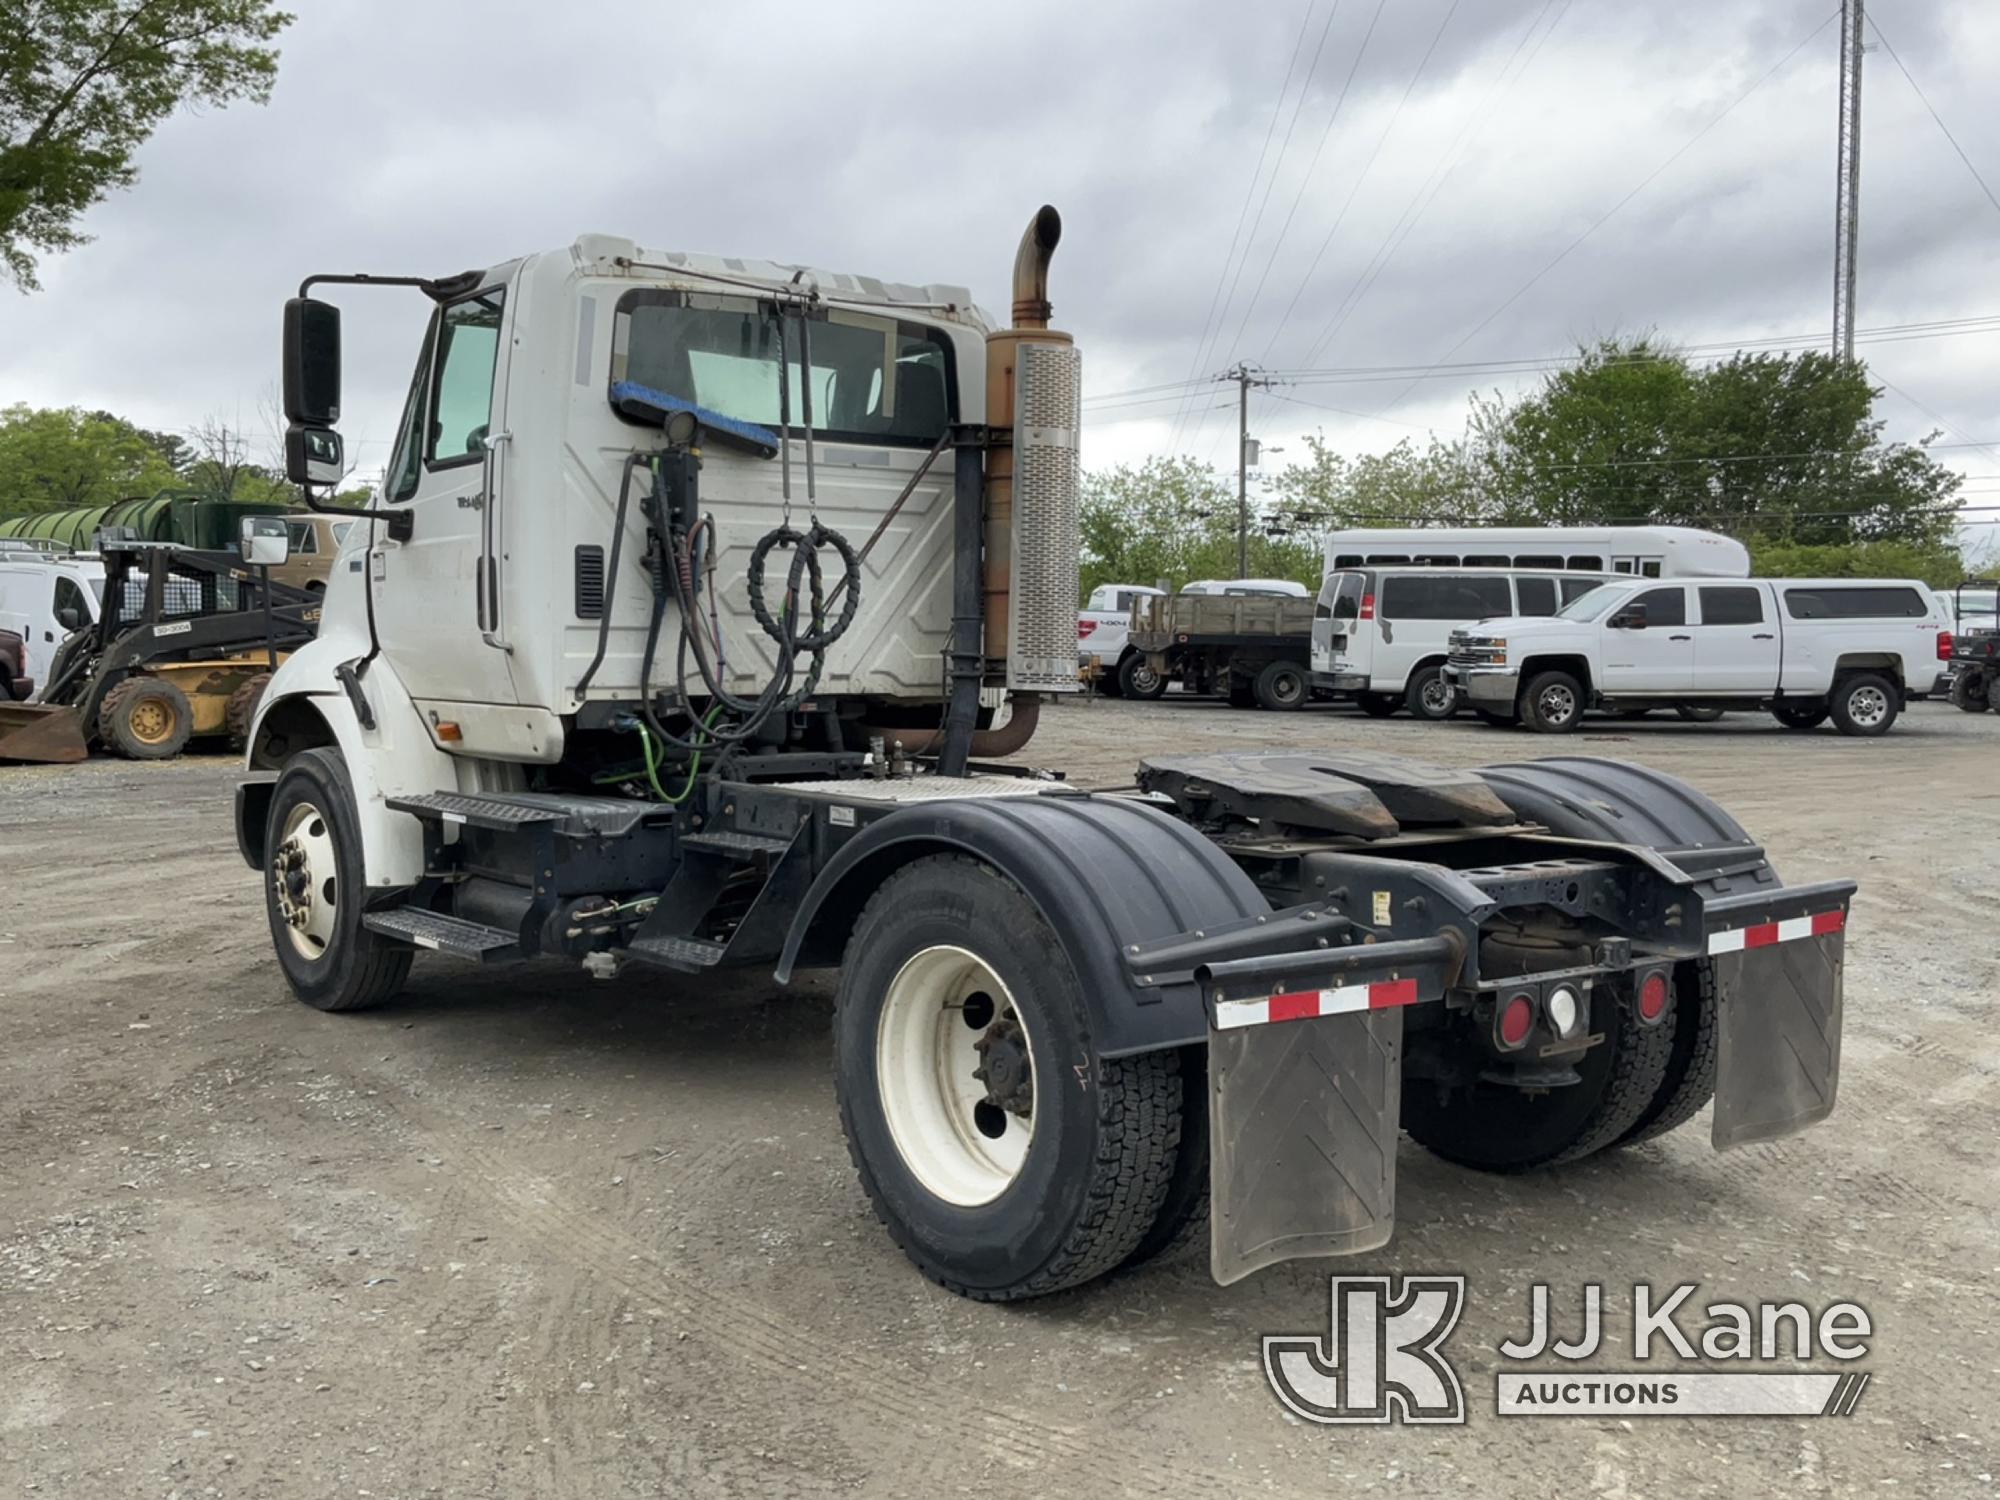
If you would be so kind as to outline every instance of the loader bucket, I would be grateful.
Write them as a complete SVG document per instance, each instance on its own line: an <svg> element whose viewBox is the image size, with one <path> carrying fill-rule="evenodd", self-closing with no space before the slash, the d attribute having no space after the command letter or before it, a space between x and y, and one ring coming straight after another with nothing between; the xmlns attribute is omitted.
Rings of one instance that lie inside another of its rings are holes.
<svg viewBox="0 0 2000 1500"><path fill-rule="evenodd" d="M88 749L82 730L81 716L74 707L13 703L0 703L0 761L20 761L59 764L77 763L87 759Z"/></svg>

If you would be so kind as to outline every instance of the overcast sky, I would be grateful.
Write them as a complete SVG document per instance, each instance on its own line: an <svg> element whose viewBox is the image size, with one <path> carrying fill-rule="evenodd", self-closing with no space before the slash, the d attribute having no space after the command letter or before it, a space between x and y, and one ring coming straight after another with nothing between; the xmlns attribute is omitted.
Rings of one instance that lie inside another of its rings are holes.
<svg viewBox="0 0 2000 1500"><path fill-rule="evenodd" d="M1051 297L1086 352L1086 461L1094 466L1178 448L1231 465L1234 388L1134 406L1155 387L1246 360L1289 372L1542 358L1599 334L1651 330L1691 346L1825 331L1830 323L1837 41L1834 0L1255 0L1213 3L686 7L298 0L271 105L174 117L139 155L140 182L88 215L91 246L44 262L39 295L0 290L0 402L104 407L154 427L184 429L213 414L257 430L277 372L280 303L309 270L446 274L605 230L657 246L753 255L905 280L963 282L1004 318L1013 243L1036 205L1052 201L1066 220ZM2000 214L1879 44L1866 58L1859 327L2000 315ZM1977 169L2000 193L2000 7L1989 0L1874 0L1871 14ZM1946 457L1972 474L1998 476L2000 409L2000 322L1968 333L1868 343L1892 437L1948 427ZM1292 376L1253 405L1253 432L1280 447L1318 426L1353 452L1460 429L1471 388L1519 389L1535 376L1446 370L1421 381ZM364 470L380 468L420 332L420 298L347 296L347 440Z"/></svg>

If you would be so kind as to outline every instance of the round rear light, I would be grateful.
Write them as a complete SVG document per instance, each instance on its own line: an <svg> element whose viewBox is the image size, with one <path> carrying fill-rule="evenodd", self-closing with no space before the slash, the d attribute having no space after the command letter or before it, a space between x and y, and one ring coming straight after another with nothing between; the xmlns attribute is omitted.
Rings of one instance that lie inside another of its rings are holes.
<svg viewBox="0 0 2000 1500"><path fill-rule="evenodd" d="M1656 1022L1664 1015L1668 1002L1668 987L1665 975L1659 971L1654 971L1646 976L1640 987L1638 999L1638 1013L1641 1020L1649 1024Z"/></svg>
<svg viewBox="0 0 2000 1500"><path fill-rule="evenodd" d="M1580 1027L1582 1016L1581 998L1573 988L1563 984L1550 992L1545 1003L1545 1013L1552 1028L1560 1038L1567 1039L1573 1036Z"/></svg>
<svg viewBox="0 0 2000 1500"><path fill-rule="evenodd" d="M1530 996L1524 993L1512 996L1503 1003L1496 1020L1496 1036L1500 1045L1509 1050L1518 1048L1526 1042L1533 1028L1534 1020L1534 1003Z"/></svg>

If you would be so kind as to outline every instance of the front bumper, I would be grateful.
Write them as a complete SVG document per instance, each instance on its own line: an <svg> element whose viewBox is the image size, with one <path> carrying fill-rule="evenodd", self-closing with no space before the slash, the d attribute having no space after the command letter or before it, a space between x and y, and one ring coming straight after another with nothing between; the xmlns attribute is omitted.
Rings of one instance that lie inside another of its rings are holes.
<svg viewBox="0 0 2000 1500"><path fill-rule="evenodd" d="M1365 942L1330 903L1288 909L1246 925L1152 945L1133 962L1189 963L1209 1015L1211 1274L1225 1285L1281 1260L1373 1250L1392 1236L1406 1011L1430 1004L1461 1012L1522 981L1495 976L1483 984L1476 968L1483 908L1445 911L1453 885L1434 882L1426 936ZM1719 1149L1789 1134L1826 1117L1834 1107L1839 1067L1845 932L1852 881L1713 897L1655 855L1645 877L1622 879L1634 936L1600 942L1588 970L1562 971L1600 1003L1625 1004L1641 971L1694 961L1712 966L1718 1043L1712 1142Z"/></svg>
<svg viewBox="0 0 2000 1500"><path fill-rule="evenodd" d="M1455 688L1463 700L1475 707L1510 710L1514 707L1519 691L1519 670L1513 667L1493 666L1471 666L1449 662L1443 669L1444 679Z"/></svg>

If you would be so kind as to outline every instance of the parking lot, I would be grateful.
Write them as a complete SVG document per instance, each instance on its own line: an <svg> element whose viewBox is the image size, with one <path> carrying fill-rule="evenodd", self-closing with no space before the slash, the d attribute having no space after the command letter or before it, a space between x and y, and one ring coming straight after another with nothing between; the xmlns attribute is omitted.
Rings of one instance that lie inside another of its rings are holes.
<svg viewBox="0 0 2000 1500"><path fill-rule="evenodd" d="M1070 1494L1995 1494L2000 1317L2000 900L2000 719L1920 703L1882 740L1783 732L1766 716L1603 723L1569 739L1320 708L1282 716L1174 700L1063 704L1022 758L1110 788L1148 751L1267 744L1387 749L1457 766L1561 753L1632 758L1689 779L1763 839L1787 882L1859 878L1848 942L1844 1076L1836 1116L1806 1135L1716 1156L1701 1122L1657 1143L1529 1178L1480 1177L1402 1146L1399 1230L1389 1246L1348 1263L1300 1262L1218 1289L1197 1254L1022 1307L966 1303L919 1278L874 1221L847 1162L829 1081L829 983L787 995L759 974L718 985L639 969L599 983L558 962L489 971L426 956L403 1000L360 1016L321 1016L291 999L271 958L259 882L234 853L228 759L0 770L0 1487L78 1496ZM1630 1288L1700 1281L1702 1296L1861 1302L1874 1318L1866 1400L1846 1419L1504 1421L1493 1416L1495 1345L1526 1330L1526 1286L1551 1281L1569 1326L1583 1282L1606 1287L1606 1369L1630 1368ZM1453 1341L1472 1411L1470 1428L1308 1427L1282 1412L1260 1370L1260 1334L1326 1331L1328 1271L1464 1274L1471 1299Z"/></svg>

